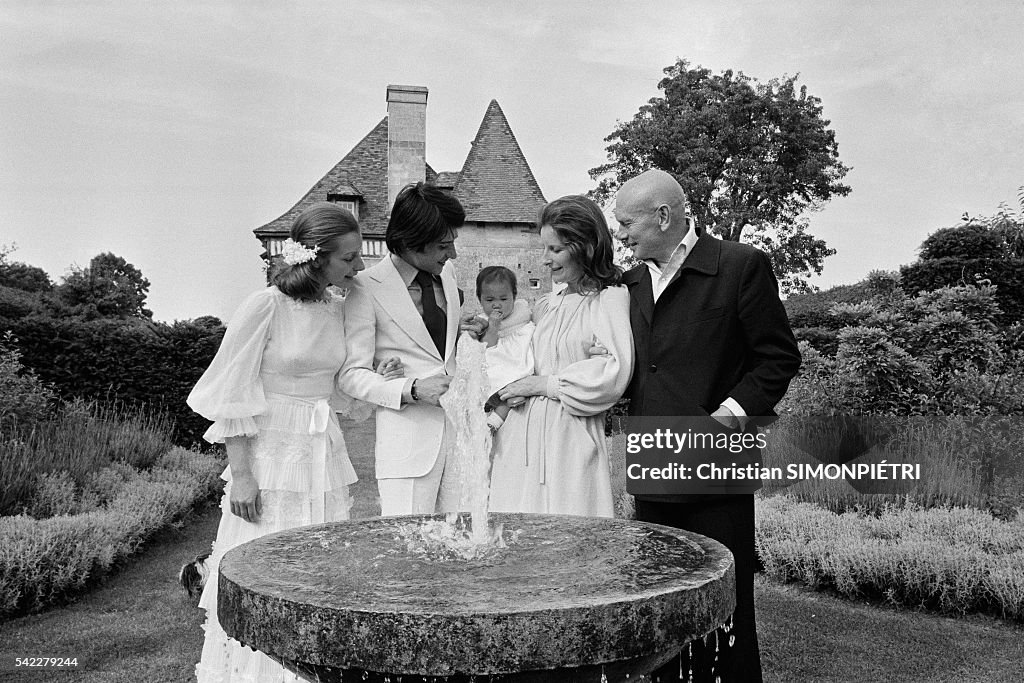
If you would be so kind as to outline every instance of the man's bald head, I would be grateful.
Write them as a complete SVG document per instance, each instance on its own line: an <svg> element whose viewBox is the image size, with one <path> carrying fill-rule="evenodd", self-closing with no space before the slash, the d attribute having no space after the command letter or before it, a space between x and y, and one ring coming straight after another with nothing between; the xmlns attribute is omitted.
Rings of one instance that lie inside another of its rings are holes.
<svg viewBox="0 0 1024 683"><path fill-rule="evenodd" d="M681 224L686 224L686 216L685 211L686 201L685 194L678 182L671 174L659 169L651 169L627 181L620 188L616 199L621 202L623 198L641 208L653 211L663 204L667 205L672 209L673 219L678 218Z"/></svg>
<svg viewBox="0 0 1024 683"><path fill-rule="evenodd" d="M652 259L659 263L665 262L690 229L686 213L686 198L681 186L669 173L653 168L624 183L617 192L614 213L619 226L616 236L641 260Z"/></svg>

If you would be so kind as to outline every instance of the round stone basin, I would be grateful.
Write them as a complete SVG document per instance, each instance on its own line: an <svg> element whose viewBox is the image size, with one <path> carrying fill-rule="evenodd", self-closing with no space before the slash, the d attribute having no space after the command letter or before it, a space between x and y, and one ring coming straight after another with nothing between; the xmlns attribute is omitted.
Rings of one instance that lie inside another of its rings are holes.
<svg viewBox="0 0 1024 683"><path fill-rule="evenodd" d="M443 515L375 518L304 527L268 535L227 552L220 566L218 615L225 632L245 645L263 651L313 681L418 680L441 677L451 681L487 676L503 681L616 681L648 672L667 661L690 640L703 636L728 620L735 605L733 557L723 545L694 533L636 521L565 516L491 513L491 524L502 524L508 547L493 549L482 559L433 559L409 550L400 530L426 519L443 519Z"/></svg>

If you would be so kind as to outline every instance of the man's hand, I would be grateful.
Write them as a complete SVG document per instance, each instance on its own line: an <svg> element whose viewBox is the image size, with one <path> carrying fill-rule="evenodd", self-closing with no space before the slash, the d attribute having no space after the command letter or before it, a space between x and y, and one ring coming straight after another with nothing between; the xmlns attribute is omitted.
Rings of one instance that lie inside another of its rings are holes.
<svg viewBox="0 0 1024 683"><path fill-rule="evenodd" d="M439 399L447 390L452 379L450 375L440 375L415 380L415 385L418 403L424 403L430 405L439 405Z"/></svg>
<svg viewBox="0 0 1024 683"><path fill-rule="evenodd" d="M466 313L461 316L460 321L460 331L469 332L479 340L484 333L488 325L487 320L476 314L470 313Z"/></svg>
<svg viewBox="0 0 1024 683"><path fill-rule="evenodd" d="M724 406L720 406L717 410L710 414L710 416L727 428L737 430L741 428L740 422L738 417L732 413L729 409Z"/></svg>
<svg viewBox="0 0 1024 683"><path fill-rule="evenodd" d="M595 337L586 352L590 358L601 356L606 356L610 355L609 350L599 341Z"/></svg>

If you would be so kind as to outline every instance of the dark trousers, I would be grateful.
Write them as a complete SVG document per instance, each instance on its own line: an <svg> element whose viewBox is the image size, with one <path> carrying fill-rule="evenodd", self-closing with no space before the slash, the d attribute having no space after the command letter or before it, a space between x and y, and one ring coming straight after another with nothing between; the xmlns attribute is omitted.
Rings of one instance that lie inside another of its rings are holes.
<svg viewBox="0 0 1024 683"><path fill-rule="evenodd" d="M718 676L722 683L761 683L762 677L754 608L753 580L755 564L753 495L740 494L709 497L698 502L676 503L658 502L639 499L635 502L637 520L683 529L703 535L722 543L733 553L736 572L737 602L730 629L719 628L704 640L699 639L683 649L681 655L652 674L653 682L687 681L692 670L693 681L715 681Z"/></svg>

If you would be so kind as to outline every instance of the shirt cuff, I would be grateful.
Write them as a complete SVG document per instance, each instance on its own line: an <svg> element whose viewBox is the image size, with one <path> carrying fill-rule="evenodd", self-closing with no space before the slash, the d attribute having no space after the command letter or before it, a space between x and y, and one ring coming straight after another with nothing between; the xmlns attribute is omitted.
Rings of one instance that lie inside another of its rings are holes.
<svg viewBox="0 0 1024 683"><path fill-rule="evenodd" d="M723 407L730 411L738 420L741 429L744 429L749 421L749 417L739 403L731 397L727 397L721 404L721 407Z"/></svg>
<svg viewBox="0 0 1024 683"><path fill-rule="evenodd" d="M412 397L411 393L412 385L416 378L408 378L403 388L401 402L404 403L412 403L416 402Z"/></svg>

